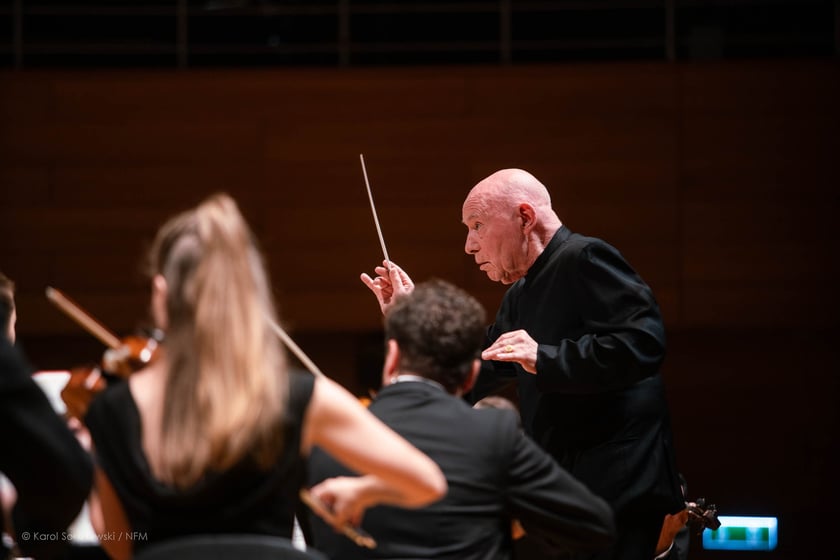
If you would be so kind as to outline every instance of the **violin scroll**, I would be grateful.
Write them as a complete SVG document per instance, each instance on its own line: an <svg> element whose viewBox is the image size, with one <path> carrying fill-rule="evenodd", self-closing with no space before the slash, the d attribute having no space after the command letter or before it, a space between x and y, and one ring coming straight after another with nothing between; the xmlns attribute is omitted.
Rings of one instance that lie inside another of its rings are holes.
<svg viewBox="0 0 840 560"><path fill-rule="evenodd" d="M129 336L122 339L120 346L107 349L103 355L102 362L102 369L119 377L127 377L133 373L147 366L157 358L161 343L163 339L162 332L156 329L150 337L134 336Z"/></svg>
<svg viewBox="0 0 840 560"><path fill-rule="evenodd" d="M704 498L699 498L694 502L686 502L686 508L688 512L688 517L687 524L694 529L697 534L702 533L704 529L708 528L712 530L716 530L722 525L717 515L717 508L715 504L711 504L707 505Z"/></svg>
<svg viewBox="0 0 840 560"><path fill-rule="evenodd" d="M126 378L135 372L147 366L157 358L163 337L156 331L152 337L132 336L124 338L119 347L106 349L100 365L82 366L70 369L70 376L67 383L60 393L67 409L67 415L72 418L82 419L95 395L104 390L113 378Z"/></svg>
<svg viewBox="0 0 840 560"><path fill-rule="evenodd" d="M54 288L48 286L46 293L48 299L86 330L105 344L107 348L99 366L85 366L71 369L69 381L62 391L61 396L67 408L68 417L82 419L93 397L107 386L109 379L116 378L126 378L135 372L147 366L158 357L163 339L163 332L157 329L153 330L150 336L131 336L120 339L66 295Z"/></svg>

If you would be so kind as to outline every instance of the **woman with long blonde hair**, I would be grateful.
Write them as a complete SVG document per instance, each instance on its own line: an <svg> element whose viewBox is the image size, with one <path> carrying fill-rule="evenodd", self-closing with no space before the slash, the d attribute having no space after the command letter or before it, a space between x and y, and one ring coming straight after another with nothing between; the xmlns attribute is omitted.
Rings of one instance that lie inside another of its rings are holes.
<svg viewBox="0 0 840 560"><path fill-rule="evenodd" d="M169 220L159 231L150 252L152 317L166 335L159 360L95 398L85 420L91 434L97 465L91 517L104 548L113 558L127 558L146 545L191 534L240 533L291 536L294 510L304 478L304 459L313 445L318 445L363 476L349 485L335 479L311 490L334 506L338 522L358 520L366 507L379 503L418 508L440 498L446 492L446 482L437 465L373 417L349 392L327 378L289 371L284 350L270 323L277 320L268 277L252 235L234 200L222 193Z"/></svg>

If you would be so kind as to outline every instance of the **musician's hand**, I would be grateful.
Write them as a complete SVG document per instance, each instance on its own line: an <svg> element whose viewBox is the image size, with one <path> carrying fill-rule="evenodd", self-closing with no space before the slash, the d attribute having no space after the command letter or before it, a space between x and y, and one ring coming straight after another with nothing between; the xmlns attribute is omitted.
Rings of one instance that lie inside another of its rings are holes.
<svg viewBox="0 0 840 560"><path fill-rule="evenodd" d="M14 534L12 522L12 512L17 500L17 491L11 481L0 474L0 508L2 508L2 514L5 525L6 532L10 534Z"/></svg>
<svg viewBox="0 0 840 560"><path fill-rule="evenodd" d="M526 372L536 374L536 364L538 347L538 343L524 330L517 330L502 334L493 344L483 351L481 357L485 360L492 360L519 363Z"/></svg>
<svg viewBox="0 0 840 560"><path fill-rule="evenodd" d="M348 523L353 526L360 526L365 509L371 505L367 488L368 484L367 477L334 477L323 481L310 489L311 495L328 509L326 513L322 511L315 512L338 531L342 524Z"/></svg>
<svg viewBox="0 0 840 560"><path fill-rule="evenodd" d="M414 288L414 283L405 271L398 266L393 262L383 261L383 265L375 267L376 278L371 278L367 273L363 273L359 276L362 281L375 295L379 303L382 313L385 314L394 301L401 296L412 292Z"/></svg>
<svg viewBox="0 0 840 560"><path fill-rule="evenodd" d="M665 516L657 545L655 554L659 555L665 552L672 544L677 534L687 523L689 514L687 510L683 510L675 514L669 514Z"/></svg>

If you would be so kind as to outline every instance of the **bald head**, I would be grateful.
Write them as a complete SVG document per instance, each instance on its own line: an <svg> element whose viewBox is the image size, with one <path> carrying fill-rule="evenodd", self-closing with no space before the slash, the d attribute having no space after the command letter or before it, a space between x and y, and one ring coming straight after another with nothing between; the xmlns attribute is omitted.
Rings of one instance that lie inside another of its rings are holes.
<svg viewBox="0 0 840 560"><path fill-rule="evenodd" d="M464 251L474 256L478 265L493 280L508 284L513 282L524 275L562 224L552 208L549 192L543 184L528 172L520 169L502 169L485 178L473 187L466 198L462 210L462 220L469 230Z"/></svg>
<svg viewBox="0 0 840 560"><path fill-rule="evenodd" d="M468 198L475 196L487 199L495 198L513 203L522 202L529 202L533 207L551 208L550 196L545 186L533 175L521 169L511 168L497 171L476 184L470 192Z"/></svg>

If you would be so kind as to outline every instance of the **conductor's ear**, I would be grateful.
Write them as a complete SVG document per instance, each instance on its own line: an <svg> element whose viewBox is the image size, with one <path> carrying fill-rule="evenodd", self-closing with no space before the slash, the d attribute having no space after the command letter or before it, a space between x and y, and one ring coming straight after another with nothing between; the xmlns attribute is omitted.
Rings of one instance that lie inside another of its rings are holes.
<svg viewBox="0 0 840 560"><path fill-rule="evenodd" d="M518 213L521 225L524 232L527 233L536 225L536 210L529 204L523 203L519 205Z"/></svg>

